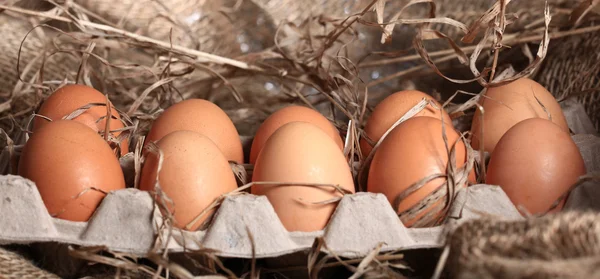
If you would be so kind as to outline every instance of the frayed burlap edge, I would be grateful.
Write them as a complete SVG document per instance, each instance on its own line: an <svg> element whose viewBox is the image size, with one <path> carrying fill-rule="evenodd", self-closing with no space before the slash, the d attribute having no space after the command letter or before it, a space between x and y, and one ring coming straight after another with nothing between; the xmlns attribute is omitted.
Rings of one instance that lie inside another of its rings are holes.
<svg viewBox="0 0 600 279"><path fill-rule="evenodd" d="M468 221L456 229L450 236L448 240L449 253L447 266L452 278L600 278L600 214L588 212L566 212L566 213L521 221L504 221L497 219L484 219Z"/></svg>
<svg viewBox="0 0 600 279"><path fill-rule="evenodd" d="M22 256L14 252L4 249L0 247L0 278L7 279L26 279L30 278L41 279L59 279L60 277L39 268L34 265L29 261Z"/></svg>

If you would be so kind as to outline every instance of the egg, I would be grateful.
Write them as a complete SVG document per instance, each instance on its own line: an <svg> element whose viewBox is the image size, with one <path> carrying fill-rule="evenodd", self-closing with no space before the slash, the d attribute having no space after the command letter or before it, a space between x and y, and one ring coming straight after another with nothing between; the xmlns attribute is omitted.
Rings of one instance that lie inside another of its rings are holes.
<svg viewBox="0 0 600 279"><path fill-rule="evenodd" d="M530 214L538 214L547 212L562 194L566 194L572 185L576 183L579 177L586 173L584 162L578 148L570 136L563 128L548 120L540 118L531 118L517 124L507 131L498 143L491 156L486 176L486 183L500 186L516 206L523 206ZM555 210L561 210L563 203L561 203Z"/></svg>
<svg viewBox="0 0 600 279"><path fill-rule="evenodd" d="M89 104L96 103L106 104L106 96L93 88L83 85L67 85L58 89L45 100L37 113L54 121L60 120L69 115L78 109ZM93 106L80 115L72 119L81 122L95 131L104 133L106 124L106 118L107 110L106 106ZM122 133L114 130L124 129L124 125L117 111L113 107L111 113L112 117L109 123L111 132L112 137L116 138ZM33 132L35 132L49 123L49 121L39 117L35 117L33 125ZM121 156L129 152L128 139L124 138L120 143Z"/></svg>
<svg viewBox="0 0 600 279"><path fill-rule="evenodd" d="M274 182L308 184L331 184L338 185L349 192L354 192L354 185L352 175L343 153L333 139L323 130L312 124L304 122L291 122L282 126L269 137L258 157L254 168L252 182ZM272 205L283 225L289 231L315 231L323 229L327 224L338 203L322 204L313 204L342 197L341 193L330 187L255 185L251 188L252 194L266 196Z"/></svg>
<svg viewBox="0 0 600 279"><path fill-rule="evenodd" d="M279 110L268 117L261 125L255 134L250 153L250 163L254 164L267 139L279 128L285 124L298 121L311 123L324 131L331 137L341 150L344 148L342 140L337 129L330 123L328 119L315 110L305 107L292 105Z"/></svg>
<svg viewBox="0 0 600 279"><path fill-rule="evenodd" d="M243 164L243 152L241 139L233 123L224 111L216 105L208 101L200 99L190 99L178 103L165 110L154 122L145 140L146 145L150 142L158 141L163 137L175 131L184 130L196 132L201 134L207 137L215 143L228 160Z"/></svg>
<svg viewBox="0 0 600 279"><path fill-rule="evenodd" d="M553 122L557 124L564 132L570 132L565 117L556 99L542 86L533 80L526 78L522 78L511 83L497 87L489 88L485 96L480 101L480 105L482 105L484 110L484 115L483 124L481 121L481 112L477 109L474 115L471 128L472 136L471 141L474 149L479 150L483 143L483 150L491 153L502 136L513 126L523 120L536 117L548 119L548 113L550 113ZM482 127L484 131L484 138L482 143L480 137ZM543 104L547 111L540 105L540 101Z"/></svg>
<svg viewBox="0 0 600 279"><path fill-rule="evenodd" d="M227 160L216 144L207 137L195 132L182 130L173 132L163 137L156 143L163 155L163 162L158 177L160 189L172 200L172 204L166 203L169 211L173 213L175 227L188 230L197 230L210 215L210 211L194 223L194 219L218 197L232 191L237 188L236 180ZM158 165L158 157L156 153L149 152L141 173L140 190L150 191L156 200L159 200L155 189Z"/></svg>
<svg viewBox="0 0 600 279"><path fill-rule="evenodd" d="M61 219L80 222L87 221L105 196L107 192L126 188L124 177L118 160L111 149L98 134L85 125L76 121L58 120L46 124L36 130L25 145L20 158L18 174L35 182L43 201L51 216Z"/></svg>
<svg viewBox="0 0 600 279"><path fill-rule="evenodd" d="M377 143L389 128L404 115L424 98L428 99L438 107L434 108L431 104L427 105L424 109L414 116L427 116L442 119L451 126L452 121L449 115L443 110L441 105L430 96L425 93L413 90L408 90L395 93L387 97L376 106L368 120L364 129L366 136L373 141L373 144ZM363 138L360 142L361 151L363 156L366 157L370 154L372 147L367 140Z"/></svg>
<svg viewBox="0 0 600 279"><path fill-rule="evenodd" d="M415 117L404 122L393 129L375 152L369 171L366 191L384 194L397 212L401 215L401 219L405 226L410 227L428 226L432 224L426 220L419 220L426 214L432 214L437 217L440 212L429 212L436 206L429 206L419 213L414 207L446 182L446 177L438 177L426 183L419 189L402 199L400 195L411 186L432 175L447 175L448 153L443 138L442 121L432 117ZM455 143L455 160L457 168L464 167L467 159L467 149L462 140L457 141L460 135L448 124L444 124L449 148ZM470 171L468 181L475 181L474 171ZM463 180L461 186L465 186L467 182ZM457 181L459 176L454 176Z"/></svg>

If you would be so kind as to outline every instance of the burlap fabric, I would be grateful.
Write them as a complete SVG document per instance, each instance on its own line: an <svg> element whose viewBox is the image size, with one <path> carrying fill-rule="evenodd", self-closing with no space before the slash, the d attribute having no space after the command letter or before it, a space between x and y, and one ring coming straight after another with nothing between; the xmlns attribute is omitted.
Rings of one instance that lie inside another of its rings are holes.
<svg viewBox="0 0 600 279"><path fill-rule="evenodd" d="M14 252L4 249L0 247L0 278L5 279L59 279L60 277L39 268L34 265L26 259L20 255Z"/></svg>
<svg viewBox="0 0 600 279"><path fill-rule="evenodd" d="M38 74L42 64L44 55L47 56L52 53L52 49L46 47L47 37L52 31L46 28L42 29L41 27L35 30L23 41L25 37L37 24L20 17L15 17L5 14L0 14L0 32L2 39L0 46L0 66L2 70L2 74L0 74L0 93L9 93L13 91L19 80L19 74L22 80L32 83L34 75ZM45 81L54 80L61 80L67 77L73 77L77 68L77 63L74 57L60 53L48 57L44 65L43 77ZM17 63L19 60L19 46L23 43L20 54L20 72L17 72Z"/></svg>
<svg viewBox="0 0 600 279"><path fill-rule="evenodd" d="M121 1L99 0L78 0L77 3L108 21L127 30L165 41L171 41L175 44L224 56L235 56L240 51L236 46L233 25L224 13L224 1L218 0L164 0L160 1L148 0L139 1L131 0Z"/></svg>
<svg viewBox="0 0 600 279"><path fill-rule="evenodd" d="M451 252L449 266L455 266L451 274L465 278L489 278L496 277L519 278L545 278L549 277L574 278L596 278L600 276L600 245L598 239L600 231L600 217L596 214L566 213L558 216L511 223L494 220L481 220L469 222L458 229L450 238ZM325 15L331 17L341 17L358 11L366 1L350 0L326 1L322 0L296 1L252 0L256 7L242 6L241 11L265 11L266 18L255 15L247 18L235 18L228 10L235 1L183 0L141 1L77 0L78 4L116 25L157 39L166 40L192 48L225 56L236 56L241 53L238 29L242 25L252 31L251 23L268 24L271 32L283 21L300 22L312 16ZM590 54L598 55L598 34L589 34L557 41L548 56L546 64L539 75L539 80L560 98L598 87L600 70L599 57L590 58ZM0 14L0 33L3 37L3 42L0 46L0 63L4 72L0 77L0 93L11 92L19 80L16 68L19 45L25 35L35 25L27 20ZM26 259L12 252L0 249L0 278L59 278L37 268ZM449 17L468 24L474 21L496 1L492 0L468 1L442 0L438 2L438 15ZM30 80L41 65L41 51L44 46L43 36L32 34L23 46L20 59L22 67L32 63L31 70L21 74L24 80ZM66 63L57 57L46 62L43 80L60 80L66 77L73 79L78 64ZM521 21L526 22L528 13L540 13L539 1L514 0L510 11L521 11ZM599 94L588 94L578 98L586 105L588 112L595 120L598 128L600 114L597 102ZM272 32L259 38L260 48L272 45ZM457 36L458 32L454 27L439 26L450 35ZM564 5L565 0L549 1L551 5ZM534 3L539 6L529 9L528 3ZM409 1L389 1L400 5ZM595 78L578 78L585 74Z"/></svg>
<svg viewBox="0 0 600 279"><path fill-rule="evenodd" d="M294 1L266 0L251 0L255 3L270 15L276 24L278 24L284 21L298 23L303 22L311 17L319 16L321 15L332 18L338 18L350 15L360 11L359 9L364 7L370 1L360 0L332 0L334 1L322 0Z"/></svg>
<svg viewBox="0 0 600 279"><path fill-rule="evenodd" d="M600 214L596 213L574 212L567 212L556 215L552 215L540 218L533 218L523 221L505 221L494 219L484 219L469 221L457 228L451 235L449 239L450 254L448 258L447 266L453 278L531 278L600 278Z"/></svg>
<svg viewBox="0 0 600 279"><path fill-rule="evenodd" d="M600 33L596 32L582 35L574 36L554 41L551 47L551 51L546 59L545 64L539 73L537 79L556 96L557 99L575 98L584 105L588 114L594 123L597 129L600 129L600 63L598 63L600 56Z"/></svg>
<svg viewBox="0 0 600 279"><path fill-rule="evenodd" d="M559 0L539 1L528 1L512 0L507 6L506 13L511 20L511 22L507 27L506 33L523 31L528 25L534 22L539 22L539 17L544 7L546 1L554 14L558 14L556 11L560 8L572 8L578 1ZM452 0L435 0L436 10L436 16L450 18L469 26L473 24L488 10L498 1L491 0L458 1ZM419 4L406 10L402 18L425 18L429 16L429 10L425 4ZM460 40L464 33L458 28L454 26L446 24L432 24L434 29L439 30L456 40ZM388 1L386 9L390 15L396 12L410 1ZM555 18L554 22L557 22L559 18Z"/></svg>

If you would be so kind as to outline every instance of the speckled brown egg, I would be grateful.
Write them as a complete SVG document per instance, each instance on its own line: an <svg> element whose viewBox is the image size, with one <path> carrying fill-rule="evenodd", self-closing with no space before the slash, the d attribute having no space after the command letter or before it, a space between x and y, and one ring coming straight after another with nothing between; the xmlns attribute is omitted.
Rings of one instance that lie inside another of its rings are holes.
<svg viewBox="0 0 600 279"><path fill-rule="evenodd" d="M323 130L312 124L304 122L292 122L282 126L268 139L259 155L255 165L252 180L254 182L281 182L305 184L331 184L338 185L350 192L354 192L354 186L351 171L342 152L337 144ZM330 187L322 186L290 186L256 185L251 188L252 195L265 195L273 206L283 225L289 231L315 231L323 229L327 224L338 203L322 204L314 204L343 196L341 193Z"/></svg>
<svg viewBox="0 0 600 279"><path fill-rule="evenodd" d="M516 206L522 206L528 213L535 214L543 213L550 209L552 205L576 183L579 177L586 173L584 162L578 149L571 137L559 126L548 120L540 118L532 118L520 122L507 131L498 143L490 158L486 179L486 184L500 185L507 195ZM560 210L565 203L561 203L555 210Z"/></svg>
<svg viewBox="0 0 600 279"><path fill-rule="evenodd" d="M106 96L93 88L83 85L67 85L57 90L44 101L37 114L47 117L54 121L62 119L80 108L89 104L96 103L106 104ZM106 118L107 110L106 106L93 106L77 117L72 119L80 122L97 132L104 132L106 124ZM118 113L114 108L111 112L112 117L109 123L112 137L117 138L122 132L114 130L125 128ZM34 118L33 132L34 132L46 125L49 121L39 117ZM120 143L121 155L128 153L128 139L124 138Z"/></svg>
<svg viewBox="0 0 600 279"><path fill-rule="evenodd" d="M228 162L215 143L205 136L195 132L182 130L184 131L176 131L165 136L156 143L164 156L164 160L158 178L161 190L174 202L168 205L169 212L174 213L174 227L189 230L197 230L210 215L211 210L193 223L194 219L218 197L232 191L237 188L236 180ZM158 154L149 152L141 173L140 189L151 192L156 200L160 201L155 188L158 168Z"/></svg>
<svg viewBox="0 0 600 279"><path fill-rule="evenodd" d="M285 124L292 122L308 122L318 127L328 134L343 151L343 143L338 131L329 121L329 120L315 110L305 107L292 105L279 110L268 117L261 125L257 131L253 140L250 155L250 163L254 164L265 143L272 134L279 128Z"/></svg>
<svg viewBox="0 0 600 279"><path fill-rule="evenodd" d="M376 151L370 166L367 187L368 192L383 193L398 213L402 213L401 220L408 228L416 224L424 215L430 213L436 215L440 212L430 212L432 207L427 207L419 214L407 214L408 210L414 211L414 207L447 181L445 177L439 177L429 181L416 191L403 198L399 197L403 192L413 185L427 177L434 175L447 175L448 153L443 138L442 121L431 117L415 117L404 122L392 130ZM452 127L446 126L445 130L448 141L449 147L456 143L455 148L455 159L456 165L459 169L464 166L467 158L466 147L462 141L458 141L459 135ZM469 181L475 181L475 175L473 171L469 175Z"/></svg>
<svg viewBox="0 0 600 279"><path fill-rule="evenodd" d="M76 121L58 120L46 124L34 132L22 151L19 164L19 175L29 179L35 182L46 207L51 216L62 219L73 221L88 221L107 192L126 188L124 177L118 160L111 149L98 134L85 125Z"/></svg>
<svg viewBox="0 0 600 279"><path fill-rule="evenodd" d="M565 117L556 99L542 86L533 80L526 78L522 78L511 83L498 87L490 88L480 102L484 109L484 115L483 126L481 122L481 114L479 110L475 112L472 123L472 145L474 149L479 150L481 143L480 136L482 127L484 131L484 137L483 146L484 150L491 153L502 136L513 126L521 121L531 118L543 118L548 119L548 111L553 120L564 132L570 132ZM540 102L543 104L547 111L545 111Z"/></svg>
<svg viewBox="0 0 600 279"><path fill-rule="evenodd" d="M405 114L416 105L424 98L431 100L439 109L434 108L432 105L428 105L420 112L416 116L427 116L442 119L451 126L452 121L448 114L442 109L440 104L436 101L431 96L419 91L411 90L406 90L395 93L387 97L375 107L365 126L365 134L372 140L374 145L378 141L389 128ZM367 157L373 148L366 139L361 139L360 144L362 155Z"/></svg>
<svg viewBox="0 0 600 279"><path fill-rule="evenodd" d="M224 111L216 105L208 101L200 99L190 99L178 103L165 110L154 122L146 138L145 143L156 141L170 133L176 131L185 130L199 133L211 139L219 148L228 160L243 163L243 151L240 137L233 123Z"/></svg>

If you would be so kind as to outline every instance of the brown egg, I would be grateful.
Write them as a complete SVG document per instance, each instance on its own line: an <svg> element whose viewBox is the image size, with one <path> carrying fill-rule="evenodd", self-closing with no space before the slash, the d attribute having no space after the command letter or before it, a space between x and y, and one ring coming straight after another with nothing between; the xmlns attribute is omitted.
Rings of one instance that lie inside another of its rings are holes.
<svg viewBox="0 0 600 279"><path fill-rule="evenodd" d="M399 214L412 208L432 193L441 185L447 181L442 177L431 180L422 187L402 200L398 200L401 193L414 184L429 176L439 174L447 174L448 154L442 135L442 121L431 117L415 117L404 122L392 130L376 151L370 166L367 187L368 192L383 193ZM455 158L458 168L463 167L467 159L466 148L462 141L457 141L460 135L451 127L446 125L446 131L449 147L456 142ZM423 213L412 216L407 215L400 218L407 228L413 226L429 210L425 210ZM475 175L472 171L469 176L469 181L475 181Z"/></svg>
<svg viewBox="0 0 600 279"><path fill-rule="evenodd" d="M168 206L170 212L174 213L174 226L182 229L195 230L210 216L210 212L196 222L191 224L195 218L217 198L221 195L232 191L237 188L236 180L227 160L216 145L208 137L192 131L176 131L167 135L157 142L157 145L163 153L163 163L158 178L161 189L172 201ZM157 200L155 189L158 163L158 155L149 152L141 173L140 190L151 191ZM186 228L189 223L190 227Z"/></svg>
<svg viewBox="0 0 600 279"><path fill-rule="evenodd" d="M565 132L562 128L548 120L540 118L532 118L521 122L509 129L498 143L491 156L486 177L486 184L499 185L516 206L522 206L531 214L545 213L561 195L567 193L571 186L577 182L579 177L586 173L584 162L578 149L569 134ZM563 203L555 209L561 210Z"/></svg>
<svg viewBox="0 0 600 279"><path fill-rule="evenodd" d="M37 113L49 118L54 121L62 119L83 106L93 103L99 103L106 104L106 96L93 88L83 85L67 85L60 88L51 95L45 100ZM91 128L97 132L104 132L106 123L107 108L104 106L94 106L84 112L84 113L73 119L82 123ZM114 108L111 112L112 116L110 123L110 130L112 131L125 128L118 113ZM49 123L49 121L38 117L34 119L33 133ZM121 155L128 153L128 139L123 139L120 144L121 151ZM122 133L113 131L112 136L116 138Z"/></svg>
<svg viewBox="0 0 600 279"><path fill-rule="evenodd" d="M523 120L536 117L548 119L548 114L539 103L536 98L546 107L552 117L552 121L567 133L569 130L565 117L556 99L542 86L533 80L526 78L522 78L509 84L488 89L486 94L487 98L482 98L480 102L484 109L484 119L483 123L484 135L484 150L491 153L502 136L513 126ZM474 149L480 150L481 116L480 110L476 110L472 123L472 145Z"/></svg>
<svg viewBox="0 0 600 279"><path fill-rule="evenodd" d="M224 111L216 105L208 101L200 99L191 99L183 101L172 106L163 112L155 121L145 140L146 144L158 140L174 131L185 130L199 133L211 139L219 148L228 160L243 163L243 153L241 139L233 123Z"/></svg>
<svg viewBox="0 0 600 279"><path fill-rule="evenodd" d="M328 134L334 141L338 145L341 150L345 147L337 129L330 123L328 119L315 110L306 107L298 106L288 106L274 113L263 122L257 131L252 144L249 163L254 164L259 154L267 140L276 130L285 124L292 122L308 122L318 127Z"/></svg>
<svg viewBox="0 0 600 279"><path fill-rule="evenodd" d="M334 184L354 193L354 186L351 171L339 146L333 141L329 135L315 125L304 122L291 122L280 127L267 141L258 157L254 169L252 181L325 184ZM330 187L254 185L251 189L252 194L265 195L273 206L283 225L289 231L316 231L324 228L336 207L337 203L321 205L313 204L342 196L342 194Z"/></svg>
<svg viewBox="0 0 600 279"><path fill-rule="evenodd" d="M77 121L57 120L46 124L34 132L22 151L19 164L19 175L29 179L35 182L48 211L53 217L73 221L87 221L105 196L106 192L125 188L124 177L118 160L111 149L97 133Z"/></svg>
<svg viewBox="0 0 600 279"><path fill-rule="evenodd" d="M378 141L389 128L405 114L416 105L424 98L431 100L436 104L439 109L434 108L432 105L429 105L415 116L427 116L442 119L451 126L452 121L448 114L441 108L441 105L430 96L423 92L412 90L408 90L395 93L387 97L377 105L366 123L365 130L366 135L372 140L374 145ZM361 139L360 145L363 156L367 157L372 150L372 146L365 139Z"/></svg>

